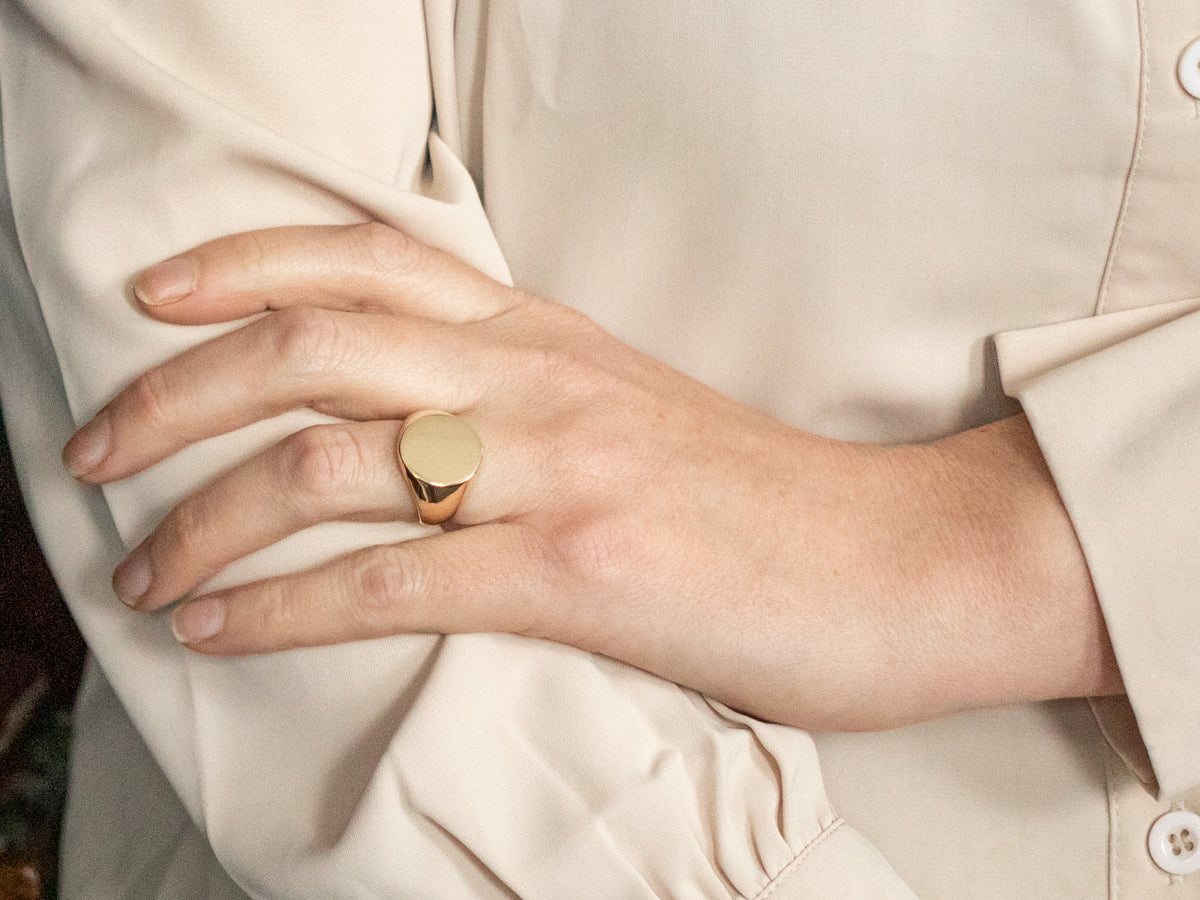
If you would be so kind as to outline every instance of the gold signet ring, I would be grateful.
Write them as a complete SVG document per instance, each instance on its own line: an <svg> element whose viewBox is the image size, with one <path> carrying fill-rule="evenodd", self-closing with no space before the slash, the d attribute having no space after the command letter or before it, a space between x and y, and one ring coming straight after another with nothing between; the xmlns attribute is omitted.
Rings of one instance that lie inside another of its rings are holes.
<svg viewBox="0 0 1200 900"><path fill-rule="evenodd" d="M398 461L415 503L419 521L426 525L442 524L454 516L460 505L468 483L475 475L482 460L482 444L476 432L465 420L443 411L430 410L415 413L408 418L400 434L397 449Z"/></svg>

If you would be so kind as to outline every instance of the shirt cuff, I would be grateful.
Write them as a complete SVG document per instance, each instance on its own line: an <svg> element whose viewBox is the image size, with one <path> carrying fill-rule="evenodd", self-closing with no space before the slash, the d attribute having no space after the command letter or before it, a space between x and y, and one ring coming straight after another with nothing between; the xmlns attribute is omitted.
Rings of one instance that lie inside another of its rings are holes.
<svg viewBox="0 0 1200 900"><path fill-rule="evenodd" d="M1200 702L1200 653L1200 553L1196 552L1196 536L1200 531L1200 309L1200 297L1001 334L995 340L1005 392L1021 401L1075 528L1088 563L1128 696L1128 703L1111 698L1092 702L1102 729L1116 751L1159 796L1169 797L1200 782Z"/></svg>

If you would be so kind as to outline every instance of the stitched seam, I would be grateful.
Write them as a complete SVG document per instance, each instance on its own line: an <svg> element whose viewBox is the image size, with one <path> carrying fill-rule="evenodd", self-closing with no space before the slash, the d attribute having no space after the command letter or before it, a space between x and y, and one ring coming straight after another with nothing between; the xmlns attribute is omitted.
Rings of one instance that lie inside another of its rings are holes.
<svg viewBox="0 0 1200 900"><path fill-rule="evenodd" d="M1172 886L1182 883L1184 876L1173 874L1168 874L1168 883ZM1183 810L1184 806L1181 800L1177 799L1170 804L1170 811L1174 812Z"/></svg>
<svg viewBox="0 0 1200 900"><path fill-rule="evenodd" d="M775 892L786 877L808 856L822 843L842 826L846 821L839 816L817 836L803 848L799 852L783 869L779 871L763 889L752 900L766 900Z"/></svg>
<svg viewBox="0 0 1200 900"><path fill-rule="evenodd" d="M1148 55L1148 39L1144 0L1137 0L1137 18L1139 41L1139 84L1137 118L1133 153L1124 186L1114 234L1106 260L1093 315L1099 315L1104 312L1108 292L1133 194L1133 185L1143 148L1149 78Z"/></svg>
<svg viewBox="0 0 1200 900"><path fill-rule="evenodd" d="M1109 819L1108 875L1109 879L1109 900L1117 900L1119 893L1119 868L1117 864L1118 846L1119 805L1116 789L1116 776L1113 759L1116 754L1110 747L1104 746L1104 758Z"/></svg>

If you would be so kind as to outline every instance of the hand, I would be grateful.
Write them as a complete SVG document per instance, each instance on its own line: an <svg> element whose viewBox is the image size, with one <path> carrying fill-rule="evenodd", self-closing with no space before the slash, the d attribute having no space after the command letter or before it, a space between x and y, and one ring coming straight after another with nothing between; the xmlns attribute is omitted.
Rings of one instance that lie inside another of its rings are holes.
<svg viewBox="0 0 1200 900"><path fill-rule="evenodd" d="M408 632L510 632L559 641L629 662L761 717L817 729L883 728L979 705L1119 690L1119 680L1081 552L1026 423L1020 417L925 447L883 447L832 441L783 425L628 347L573 310L494 282L462 263L380 224L272 229L213 241L144 272L134 286L147 314L178 325L227 321L269 312L142 375L71 439L63 458L77 476L94 483L126 478L196 441L304 405L350 421L305 429L223 475L181 503L116 570L115 590L130 606L150 612L178 600L230 562L321 520L413 520L415 513L393 454L404 417L423 408L446 409L466 417L482 437L485 457L450 530L403 544L369 548L314 569L184 600L172 613L177 636L202 654L247 654Z"/></svg>

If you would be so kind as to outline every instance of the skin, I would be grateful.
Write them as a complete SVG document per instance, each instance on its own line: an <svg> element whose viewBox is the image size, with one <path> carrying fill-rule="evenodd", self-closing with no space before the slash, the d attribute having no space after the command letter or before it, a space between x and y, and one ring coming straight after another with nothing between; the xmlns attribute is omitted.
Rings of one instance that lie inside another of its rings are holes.
<svg viewBox="0 0 1200 900"><path fill-rule="evenodd" d="M629 347L565 306L499 284L458 261L378 223L355 226L278 228L218 239L145 271L134 286L146 315L183 325L257 318L140 376L73 437L63 452L66 465L82 481L101 484L132 476L195 441L305 405L348 421L305 429L222 475L178 506L114 573L114 590L131 607L148 613L185 598L170 614L177 637L198 653L251 654L407 632L509 632L558 641L626 661L760 717L817 730L882 729L984 706L1123 690L1082 551L1026 420L1021 415L926 445L880 446L834 441L777 422ZM463 415L481 435L486 454L452 527L415 541L365 549L314 569L195 597L196 586L234 560L319 521L415 519L393 452L404 417L432 407Z"/></svg>

